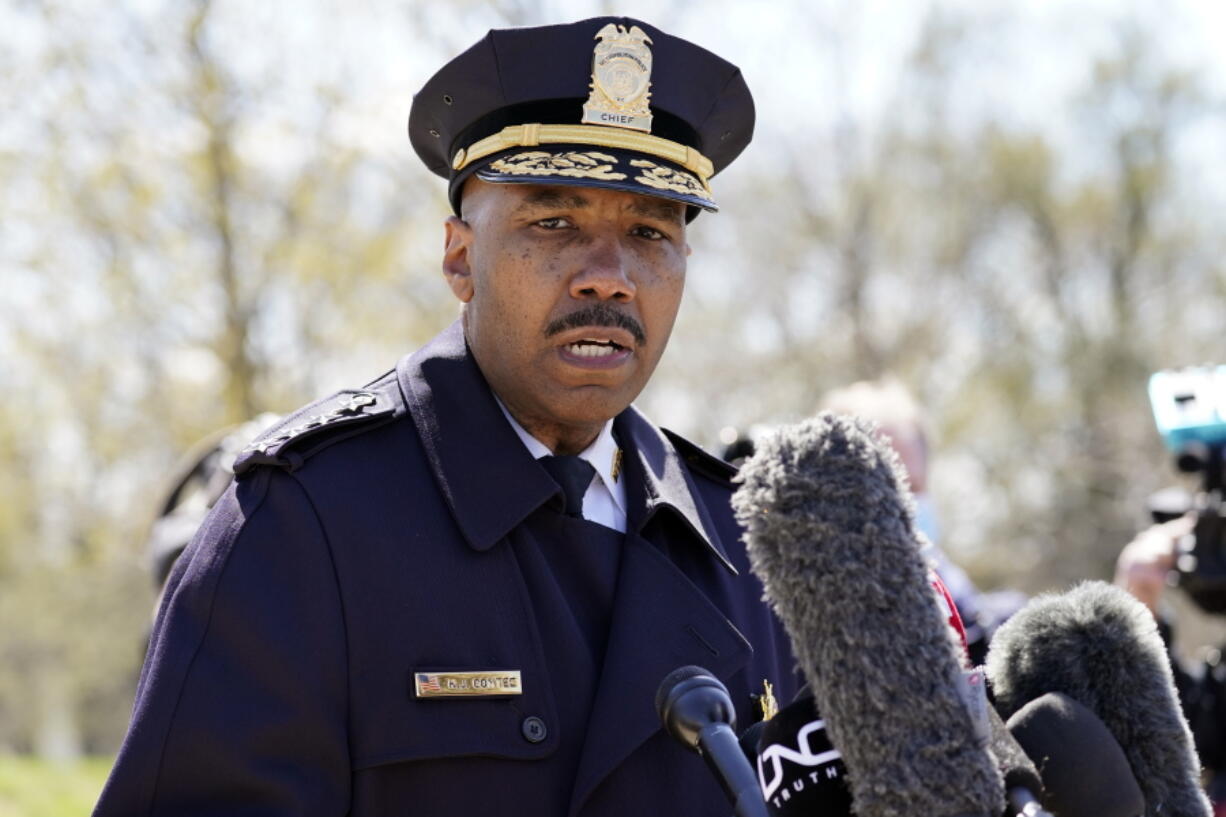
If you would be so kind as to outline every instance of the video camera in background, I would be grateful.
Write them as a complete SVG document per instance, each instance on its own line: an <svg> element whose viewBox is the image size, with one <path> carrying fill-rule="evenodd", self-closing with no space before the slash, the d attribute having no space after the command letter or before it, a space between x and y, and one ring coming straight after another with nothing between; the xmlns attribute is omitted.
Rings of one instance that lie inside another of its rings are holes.
<svg viewBox="0 0 1226 817"><path fill-rule="evenodd" d="M1207 366L1157 372L1150 377L1148 390L1157 427L1165 444L1174 456L1176 466L1181 472L1200 475L1201 489L1193 495L1179 490L1162 491L1150 497L1150 512L1156 522L1164 522L1195 510L1198 519L1193 535L1182 547L1176 563L1180 586L1199 607L1210 613L1226 613L1226 527L1223 522L1224 455L1226 451L1226 366Z"/></svg>

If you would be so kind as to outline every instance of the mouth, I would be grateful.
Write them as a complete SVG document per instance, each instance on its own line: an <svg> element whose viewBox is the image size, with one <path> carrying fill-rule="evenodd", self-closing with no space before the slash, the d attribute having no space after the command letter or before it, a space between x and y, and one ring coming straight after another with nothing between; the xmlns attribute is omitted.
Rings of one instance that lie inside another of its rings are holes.
<svg viewBox="0 0 1226 817"><path fill-rule="evenodd" d="M601 358L613 355L625 348L619 344L610 340L603 340L592 338L585 338L562 347L568 352L578 357L589 358Z"/></svg>
<svg viewBox="0 0 1226 817"><path fill-rule="evenodd" d="M634 339L630 334L616 328L600 327L589 327L565 333L560 340L559 353L563 360L572 365L590 369L604 369L617 367L629 360L634 354Z"/></svg>

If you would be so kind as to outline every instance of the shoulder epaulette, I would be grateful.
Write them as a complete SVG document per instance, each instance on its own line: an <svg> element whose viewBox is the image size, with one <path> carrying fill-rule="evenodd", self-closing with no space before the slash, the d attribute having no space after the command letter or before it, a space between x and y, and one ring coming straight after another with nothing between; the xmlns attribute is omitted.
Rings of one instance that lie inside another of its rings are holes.
<svg viewBox="0 0 1226 817"><path fill-rule="evenodd" d="M706 451L696 444L668 429L662 428L663 432L690 469L716 481L728 484L733 487L733 478L738 474L738 469L725 461Z"/></svg>
<svg viewBox="0 0 1226 817"><path fill-rule="evenodd" d="M236 477L259 465L270 465L293 471L300 467L306 459L326 447L349 437L380 426L395 417L399 394L394 376L381 378L365 388L357 390L343 390L294 412L262 433L240 452L233 464Z"/></svg>

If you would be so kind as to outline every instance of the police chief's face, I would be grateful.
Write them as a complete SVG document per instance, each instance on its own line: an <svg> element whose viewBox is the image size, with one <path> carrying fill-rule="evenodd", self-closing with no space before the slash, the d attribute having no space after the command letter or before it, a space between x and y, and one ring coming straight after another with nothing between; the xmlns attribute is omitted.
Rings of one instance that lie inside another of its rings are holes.
<svg viewBox="0 0 1226 817"><path fill-rule="evenodd" d="M463 219L448 219L444 272L456 296L465 304L465 331L471 350L490 384L515 417L531 431L538 426L596 428L628 406L643 388L664 350L681 301L688 253L684 205L662 199L605 189L521 184L491 184L472 178L463 191Z"/></svg>

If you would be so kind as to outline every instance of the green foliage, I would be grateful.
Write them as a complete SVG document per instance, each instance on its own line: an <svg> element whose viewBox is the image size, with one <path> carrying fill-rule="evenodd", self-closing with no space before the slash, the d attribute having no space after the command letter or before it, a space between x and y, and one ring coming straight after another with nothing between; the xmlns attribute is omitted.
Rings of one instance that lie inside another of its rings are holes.
<svg viewBox="0 0 1226 817"><path fill-rule="evenodd" d="M79 817L90 812L101 791L112 762L111 758L89 758L70 764L61 765L32 758L0 754L0 817Z"/></svg>
<svg viewBox="0 0 1226 817"><path fill-rule="evenodd" d="M421 211L430 211L430 237L438 237L439 192L405 154L391 160L340 138L338 122L359 112L342 108L343 88L313 88L292 107L283 101L284 83L240 80L232 60L218 52L236 23L206 1L145 12L50 3L12 11L17 22L56 37L37 37L42 78L26 93L28 117L10 121L4 144L21 144L21 160L0 164L6 180L0 206L7 227L21 235L3 254L7 298L0 299L0 388L19 399L0 402L0 488L6 489L0 537L0 748L62 756L116 748L127 719L154 598L145 549L151 521L184 452L204 436L268 410L285 411L328 390L378 375L399 352L424 340L449 321L442 281L413 284L413 269L425 274ZM28 84L19 70L0 75L6 91Z"/></svg>

